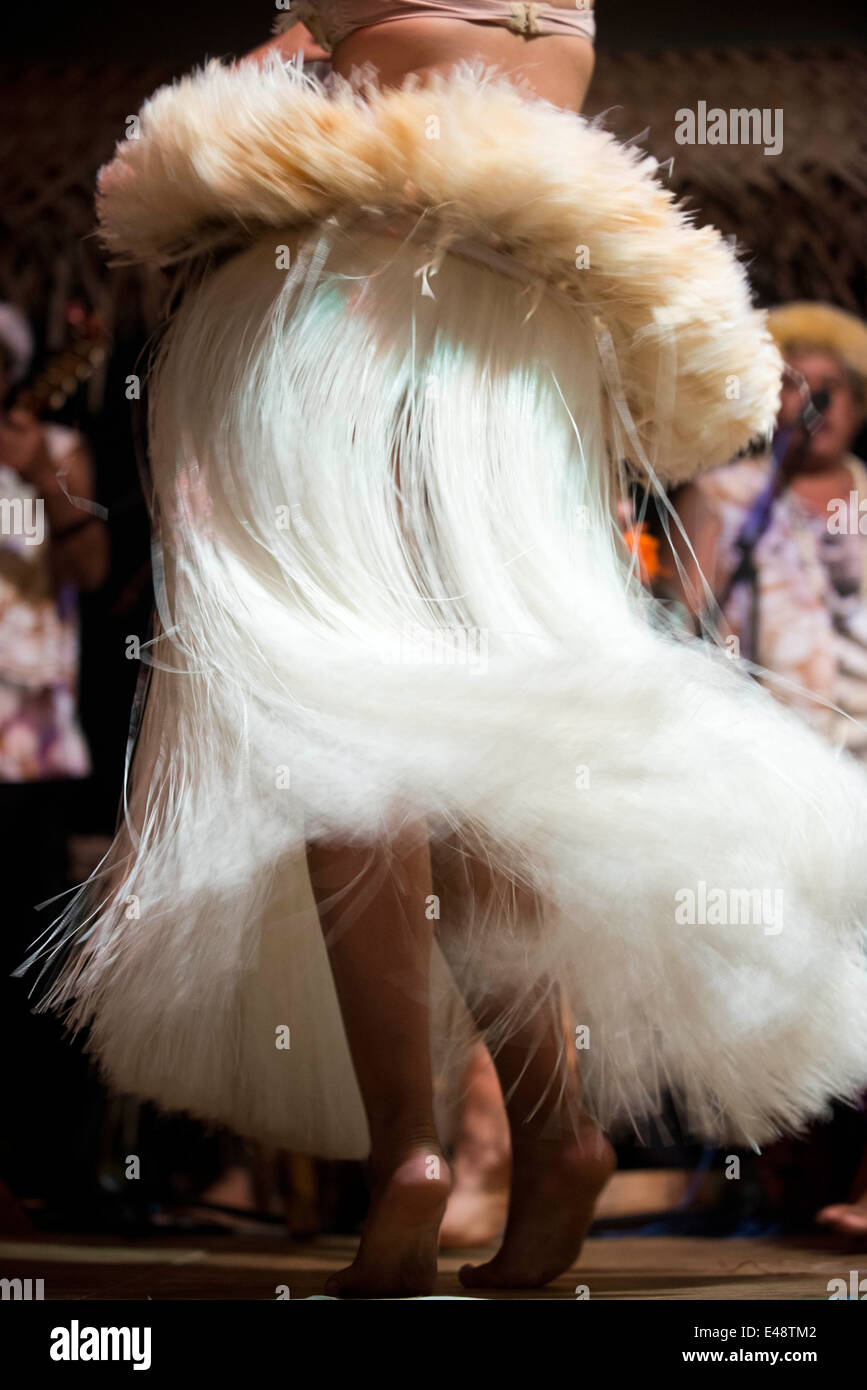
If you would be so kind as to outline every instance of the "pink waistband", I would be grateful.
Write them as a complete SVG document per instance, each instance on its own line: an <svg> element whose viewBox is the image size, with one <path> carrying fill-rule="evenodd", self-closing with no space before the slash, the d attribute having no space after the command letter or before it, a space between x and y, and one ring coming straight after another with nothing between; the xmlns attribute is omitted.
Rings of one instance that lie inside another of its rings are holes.
<svg viewBox="0 0 867 1390"><path fill-rule="evenodd" d="M511 3L507 0L468 0L464 3L444 3L440 0L419 0L400 3L395 0L292 0L290 12L278 22L277 30L285 30L299 22L306 25L316 40L331 48L353 32L363 27L410 18L440 18L495 25L526 36L539 35L577 36L593 41L595 34L595 20L592 5L584 0L575 0L574 8L532 3Z"/></svg>

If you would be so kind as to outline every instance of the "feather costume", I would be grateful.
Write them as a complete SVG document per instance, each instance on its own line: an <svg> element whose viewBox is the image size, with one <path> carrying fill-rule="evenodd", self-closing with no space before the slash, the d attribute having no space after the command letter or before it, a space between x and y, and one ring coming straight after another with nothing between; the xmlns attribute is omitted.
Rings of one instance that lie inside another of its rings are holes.
<svg viewBox="0 0 867 1390"><path fill-rule="evenodd" d="M694 1133L757 1142L800 1124L867 1084L867 993L863 933L867 899L867 787L864 778L712 648L680 638L654 621L616 530L616 499L626 472L656 489L726 460L774 423L781 364L734 253L715 230L694 228L643 153L475 66L389 91L316 81L275 59L262 69L213 65L154 95L100 179L100 233L117 259L196 269L161 349L152 389L151 456L159 536L161 637L147 652L152 669L122 825L107 862L73 900L46 948L55 973L45 1003L90 1026L90 1044L112 1085L297 1149L350 1158L367 1153L368 1132L305 866L305 842L318 836L379 847L416 825L435 848L458 838L507 885L494 911L444 892L422 907L452 943L449 960L464 1000L510 999L487 1037L493 1050L544 1001L568 1020L563 1053L579 1060L585 1104L603 1125L640 1124L671 1090ZM466 1036L453 979L435 947L431 1047L441 1069Z"/></svg>

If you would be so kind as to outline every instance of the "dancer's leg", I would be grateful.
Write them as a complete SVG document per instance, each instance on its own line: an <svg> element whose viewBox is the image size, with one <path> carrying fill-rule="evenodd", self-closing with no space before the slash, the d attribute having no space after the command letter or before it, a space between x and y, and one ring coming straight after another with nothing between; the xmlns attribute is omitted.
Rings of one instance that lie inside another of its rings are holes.
<svg viewBox="0 0 867 1390"><path fill-rule="evenodd" d="M371 1136L371 1207L354 1264L328 1281L328 1292L364 1295L409 1295L429 1292L435 1279L438 1230L448 1193L449 1173L435 1130L429 1038L429 968L433 926L424 914L431 885L429 853L421 827L377 849L322 842L308 844L308 865L351 1052L368 1119Z"/></svg>
<svg viewBox="0 0 867 1390"><path fill-rule="evenodd" d="M574 1263L591 1222L595 1201L617 1164L611 1146L582 1109L577 1065L567 1051L568 1032L558 1006L556 989L549 986L523 1007L521 1025L510 1029L507 1038L491 1047L505 1102L512 1145L512 1180L508 1219L502 1247L492 1261L476 1268L465 1266L460 1277L467 1287L535 1287L548 1282ZM459 983L469 909L474 916L474 931L487 932L487 923L495 926L496 915L518 910L527 922L540 907L524 889L498 875L466 846L456 841L437 847L433 854L435 884L440 896L440 942L447 957L454 962ZM515 1002L491 995L467 1000L482 1033L495 1033ZM459 924L458 932L450 933L449 922Z"/></svg>
<svg viewBox="0 0 867 1390"><path fill-rule="evenodd" d="M496 1048L493 1056L506 1101L512 1148L512 1176L508 1218L502 1246L493 1260L475 1268L465 1266L460 1277L468 1287L535 1287L543 1285L574 1264L589 1228L598 1196L617 1164L605 1136L580 1109L578 1073L564 1072L563 1052L567 1042L565 1028L558 1027L548 1001L540 1004L540 1013ZM482 1030L502 1017L503 1002L490 998L473 1010Z"/></svg>

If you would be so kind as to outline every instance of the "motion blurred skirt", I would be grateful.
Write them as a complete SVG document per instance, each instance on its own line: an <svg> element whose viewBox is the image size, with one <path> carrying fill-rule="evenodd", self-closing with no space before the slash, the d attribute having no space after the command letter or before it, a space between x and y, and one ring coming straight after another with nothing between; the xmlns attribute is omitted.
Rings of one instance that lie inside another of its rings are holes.
<svg viewBox="0 0 867 1390"><path fill-rule="evenodd" d="M617 526L617 500L632 479L656 493L728 458L774 425L781 367L733 251L714 230L693 228L643 153L477 66L390 91L315 80L275 59L267 68L211 66L154 95L100 179L101 235L117 259L179 269L185 291L161 346L149 396L160 629L144 652L150 679L117 840L41 947L43 1003L83 1027L111 1085L276 1143L329 1156L363 1156L369 1136L306 869L305 844L317 839L370 847L372 877L408 837L479 859L494 889L481 900L450 877L407 911L430 921L451 962L435 946L431 990L432 1058L444 1075L469 1036L465 1006L498 1001L486 1036L491 1047L547 1013L563 1037L563 1073L578 1062L586 1107L607 1127L640 1126L672 1094L696 1135L760 1143L867 1086L867 786L862 772L817 739L720 651L669 629L642 591Z"/></svg>

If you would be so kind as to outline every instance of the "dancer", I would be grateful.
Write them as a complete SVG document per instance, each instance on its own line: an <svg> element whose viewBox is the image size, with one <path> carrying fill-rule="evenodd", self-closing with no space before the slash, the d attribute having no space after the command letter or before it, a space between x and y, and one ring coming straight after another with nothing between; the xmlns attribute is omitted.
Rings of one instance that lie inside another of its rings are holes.
<svg viewBox="0 0 867 1390"><path fill-rule="evenodd" d="M159 623L123 822L111 854L42 947L53 977L42 1002L83 1026L111 1084L307 1152L371 1159L373 1197L357 1260L329 1286L341 1294L421 1294L431 1290L448 1175L434 1109L481 1031L496 1063L511 1126L512 1194L504 1245L492 1262L462 1276L469 1286L539 1286L574 1260L612 1160L601 1128L642 1123L670 1089L695 1133L757 1142L800 1123L867 1080L867 981L863 956L865 784L860 768L838 768L827 748L721 657L684 641L650 610L617 529L617 498L627 470L655 489L725 460L774 423L781 365L733 252L713 229L695 230L656 174L655 162L578 115L592 65L590 10L469 0L466 5L371 3L295 7L331 46L334 74L324 85L279 58L228 69L216 63L155 95L100 180L101 236L117 258L180 268L184 292L152 376L151 453L161 569Z"/></svg>

